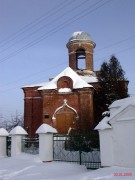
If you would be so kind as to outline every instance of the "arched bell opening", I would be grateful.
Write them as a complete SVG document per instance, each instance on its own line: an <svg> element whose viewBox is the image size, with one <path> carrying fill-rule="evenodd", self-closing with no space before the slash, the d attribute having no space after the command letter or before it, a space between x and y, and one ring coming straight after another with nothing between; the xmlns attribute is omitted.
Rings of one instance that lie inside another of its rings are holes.
<svg viewBox="0 0 135 180"><path fill-rule="evenodd" d="M86 69L86 54L84 49L80 49L76 50L76 59L77 65L77 69Z"/></svg>

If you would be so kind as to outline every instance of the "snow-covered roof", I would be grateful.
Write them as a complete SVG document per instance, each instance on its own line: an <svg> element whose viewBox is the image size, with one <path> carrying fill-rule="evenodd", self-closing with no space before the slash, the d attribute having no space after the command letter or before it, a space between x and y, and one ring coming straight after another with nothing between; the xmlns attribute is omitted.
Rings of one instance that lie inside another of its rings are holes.
<svg viewBox="0 0 135 180"><path fill-rule="evenodd" d="M0 128L0 136L8 136L10 134L7 132L8 131L3 128Z"/></svg>
<svg viewBox="0 0 135 180"><path fill-rule="evenodd" d="M37 129L36 134L40 134L51 133L57 133L57 130L51 126L47 124L43 124Z"/></svg>
<svg viewBox="0 0 135 180"><path fill-rule="evenodd" d="M12 135L27 135L28 133L20 126L16 126L15 128L11 130L9 134Z"/></svg>
<svg viewBox="0 0 135 180"><path fill-rule="evenodd" d="M69 44L75 41L84 41L92 43L95 48L96 44L93 42L91 37L90 34L87 33L83 31L76 31L78 32L74 32L71 36L67 44L67 46L68 48L68 44Z"/></svg>
<svg viewBox="0 0 135 180"><path fill-rule="evenodd" d="M113 128L108 124L108 117L104 117L95 128L95 130L101 130Z"/></svg>
<svg viewBox="0 0 135 180"><path fill-rule="evenodd" d="M69 40L69 41L80 40L84 40L91 41L91 37L88 33L81 31L76 31L78 32L74 32Z"/></svg>
<svg viewBox="0 0 135 180"><path fill-rule="evenodd" d="M31 85L26 85L21 88L32 87L40 87L44 86L48 84L48 82L42 82L44 83L40 83Z"/></svg>
<svg viewBox="0 0 135 180"><path fill-rule="evenodd" d="M98 82L98 81L97 77L93 76L80 76L85 82L90 83Z"/></svg>
<svg viewBox="0 0 135 180"><path fill-rule="evenodd" d="M73 81L73 89L77 89L87 87L94 87L90 85L82 79L81 78L78 74L69 67L68 67L59 74L52 80L49 82L44 86L39 88L38 90L53 89L57 89L57 83L58 79L64 76L66 76L70 77Z"/></svg>
<svg viewBox="0 0 135 180"><path fill-rule="evenodd" d="M120 99L122 100L117 100L110 105L109 108L113 108L117 107L117 108L111 115L110 113L110 117L104 117L95 128L95 130L101 130L109 128L111 128L111 125L108 124L111 124L111 120L114 118L128 107L131 106L135 106L135 97L127 97L129 98ZM126 116L126 120L132 120L132 118L131 117L127 117ZM124 120L125 120L125 119L121 119ZM128 115L130 116L130 114Z"/></svg>
<svg viewBox="0 0 135 180"><path fill-rule="evenodd" d="M86 83L91 83L98 82L98 80L96 76L81 76L79 75L69 67L68 67L63 71L55 78L50 81L36 84L28 85L23 86L22 88L33 87L37 87L41 88L38 90L42 90L45 86L46 89L56 89L57 87L56 83L59 78L63 76L68 76L72 79L74 79L74 81L73 88L75 89L85 87L93 87L89 85ZM81 85L83 86L80 86Z"/></svg>
<svg viewBox="0 0 135 180"><path fill-rule="evenodd" d="M135 97L128 97L126 98L114 101L109 107L109 109L123 106L124 104L128 104L133 102L134 104L135 100Z"/></svg>

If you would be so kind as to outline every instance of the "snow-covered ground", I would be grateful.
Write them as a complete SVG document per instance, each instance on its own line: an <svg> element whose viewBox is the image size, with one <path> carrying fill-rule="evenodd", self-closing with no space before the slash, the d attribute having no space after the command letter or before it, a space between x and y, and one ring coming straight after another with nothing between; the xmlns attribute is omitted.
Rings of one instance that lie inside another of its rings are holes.
<svg viewBox="0 0 135 180"><path fill-rule="evenodd" d="M0 180L52 180L99 180L112 179L116 179L120 180L124 179L126 180L135 179L135 169L131 168L114 167L108 168L101 168L97 170L88 170L84 167L86 166L81 166L77 164L62 162L54 162L42 163L38 156L36 155L23 154L13 157L1 158L0 161Z"/></svg>

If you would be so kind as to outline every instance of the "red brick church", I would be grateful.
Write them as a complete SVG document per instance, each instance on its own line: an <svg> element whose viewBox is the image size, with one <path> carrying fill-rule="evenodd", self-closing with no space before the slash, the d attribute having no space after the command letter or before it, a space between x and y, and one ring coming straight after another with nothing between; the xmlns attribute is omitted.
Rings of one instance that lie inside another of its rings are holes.
<svg viewBox="0 0 135 180"><path fill-rule="evenodd" d="M22 88L24 92L24 126L30 136L34 136L37 129L42 123L46 123L56 128L59 134L67 134L70 130L77 131L86 132L93 128L94 122L94 112L93 95L95 90L98 89L98 83L97 79L96 74L93 69L93 51L96 45L92 40L90 34L83 32L75 32L71 37L66 45L68 49L69 61L69 66L65 69L59 74L51 80L47 82L41 84L26 86Z"/></svg>

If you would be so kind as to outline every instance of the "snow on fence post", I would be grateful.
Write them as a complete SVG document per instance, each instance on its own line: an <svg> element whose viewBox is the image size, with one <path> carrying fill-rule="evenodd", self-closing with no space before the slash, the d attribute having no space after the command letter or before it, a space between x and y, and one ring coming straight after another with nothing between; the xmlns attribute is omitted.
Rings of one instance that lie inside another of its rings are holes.
<svg viewBox="0 0 135 180"><path fill-rule="evenodd" d="M11 156L15 156L21 153L22 151L22 137L28 134L27 133L21 126L16 126L15 128L11 130L9 134L11 135Z"/></svg>
<svg viewBox="0 0 135 180"><path fill-rule="evenodd" d="M0 128L0 157L6 157L7 155L7 137L9 134L4 128Z"/></svg>
<svg viewBox="0 0 135 180"><path fill-rule="evenodd" d="M37 129L36 133L39 134L39 155L40 159L44 162L49 162L53 161L53 134L58 132L57 131L56 129L52 127L47 124L43 124Z"/></svg>

